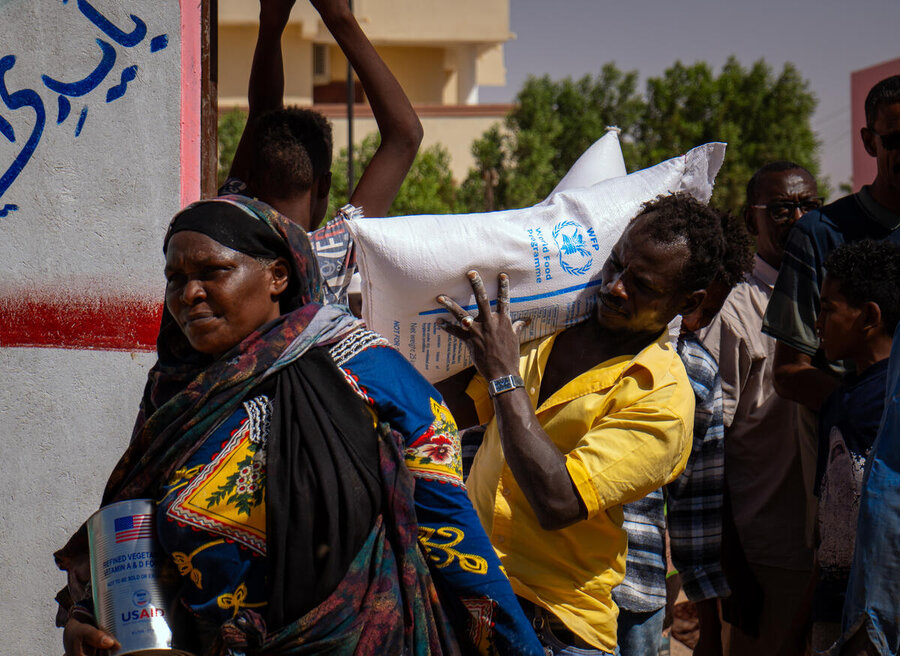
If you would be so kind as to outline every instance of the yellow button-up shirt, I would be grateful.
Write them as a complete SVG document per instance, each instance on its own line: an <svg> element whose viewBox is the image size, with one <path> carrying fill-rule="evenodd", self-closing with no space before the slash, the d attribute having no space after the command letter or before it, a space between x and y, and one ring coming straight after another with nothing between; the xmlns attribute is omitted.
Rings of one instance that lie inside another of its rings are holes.
<svg viewBox="0 0 900 656"><path fill-rule="evenodd" d="M508 574L515 592L556 615L569 629L594 646L612 652L616 645L616 608L610 593L624 578L627 536L623 528L623 506L674 480L683 470L690 453L695 398L683 366L665 333L635 356L622 356L603 362L568 382L535 409L541 426L566 459L568 471L587 509L588 519L556 531L543 530L504 458L492 402L483 379L477 375L467 390L483 422L491 420L467 481L470 498ZM534 408L537 404L543 374L556 335L522 345L519 369Z"/></svg>

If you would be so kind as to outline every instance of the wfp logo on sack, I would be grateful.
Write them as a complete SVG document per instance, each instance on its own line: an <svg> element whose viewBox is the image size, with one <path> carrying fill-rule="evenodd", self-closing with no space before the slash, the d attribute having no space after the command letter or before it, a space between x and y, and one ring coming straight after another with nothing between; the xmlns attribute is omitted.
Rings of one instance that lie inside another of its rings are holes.
<svg viewBox="0 0 900 656"><path fill-rule="evenodd" d="M585 275L590 271L593 260L593 254L588 246L592 247L594 251L599 251L599 244L592 227L585 228L570 219L557 223L553 230L552 234L559 250L560 267L567 273L574 275Z"/></svg>

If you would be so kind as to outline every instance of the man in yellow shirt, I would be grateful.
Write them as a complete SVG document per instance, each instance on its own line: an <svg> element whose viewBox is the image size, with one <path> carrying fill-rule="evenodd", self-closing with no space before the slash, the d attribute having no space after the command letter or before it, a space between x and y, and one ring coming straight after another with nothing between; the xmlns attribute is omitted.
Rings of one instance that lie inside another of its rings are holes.
<svg viewBox="0 0 900 656"><path fill-rule="evenodd" d="M683 195L672 195L647 204L626 229L604 265L596 312L587 320L554 335L519 346L517 336L523 322L510 320L508 278L501 273L496 312L492 312L484 285L476 271L469 274L479 311L476 319L446 295L437 298L460 323L442 326L468 344L479 375L470 369L438 385L461 426L490 422L468 479L469 494L520 600L545 646L556 655L616 653L616 608L610 592L623 579L627 544L621 507L672 481L683 470L691 449L694 395L681 361L667 338L667 325L678 315L694 311L705 297L705 288L714 277L725 245L718 213Z"/></svg>

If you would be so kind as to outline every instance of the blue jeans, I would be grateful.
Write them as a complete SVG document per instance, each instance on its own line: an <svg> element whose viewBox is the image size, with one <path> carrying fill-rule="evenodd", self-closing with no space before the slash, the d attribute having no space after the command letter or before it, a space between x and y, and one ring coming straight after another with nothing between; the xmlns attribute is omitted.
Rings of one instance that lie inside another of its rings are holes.
<svg viewBox="0 0 900 656"><path fill-rule="evenodd" d="M589 649L567 645L557 639L555 635L547 628L538 633L538 637L544 647L554 656L622 656L618 646L617 645L615 652L612 653L598 649Z"/></svg>
<svg viewBox="0 0 900 656"><path fill-rule="evenodd" d="M519 598L524 613L531 622L537 636L549 656L622 656L617 646L614 653L594 648L588 648L567 644L564 640L557 637L551 628L551 620L558 621L552 614L526 600Z"/></svg>
<svg viewBox="0 0 900 656"><path fill-rule="evenodd" d="M665 608L648 612L633 612L620 608L618 619L617 641L622 656L657 656L662 640L662 636L665 613Z"/></svg>

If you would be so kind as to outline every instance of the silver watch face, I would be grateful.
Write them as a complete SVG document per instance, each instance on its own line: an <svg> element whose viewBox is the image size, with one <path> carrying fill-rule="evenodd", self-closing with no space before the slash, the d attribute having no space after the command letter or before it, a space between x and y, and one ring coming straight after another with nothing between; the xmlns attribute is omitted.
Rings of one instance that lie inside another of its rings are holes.
<svg viewBox="0 0 900 656"><path fill-rule="evenodd" d="M523 387L524 383L521 377L517 375L509 375L489 381L489 392L494 395L511 390L517 387Z"/></svg>

